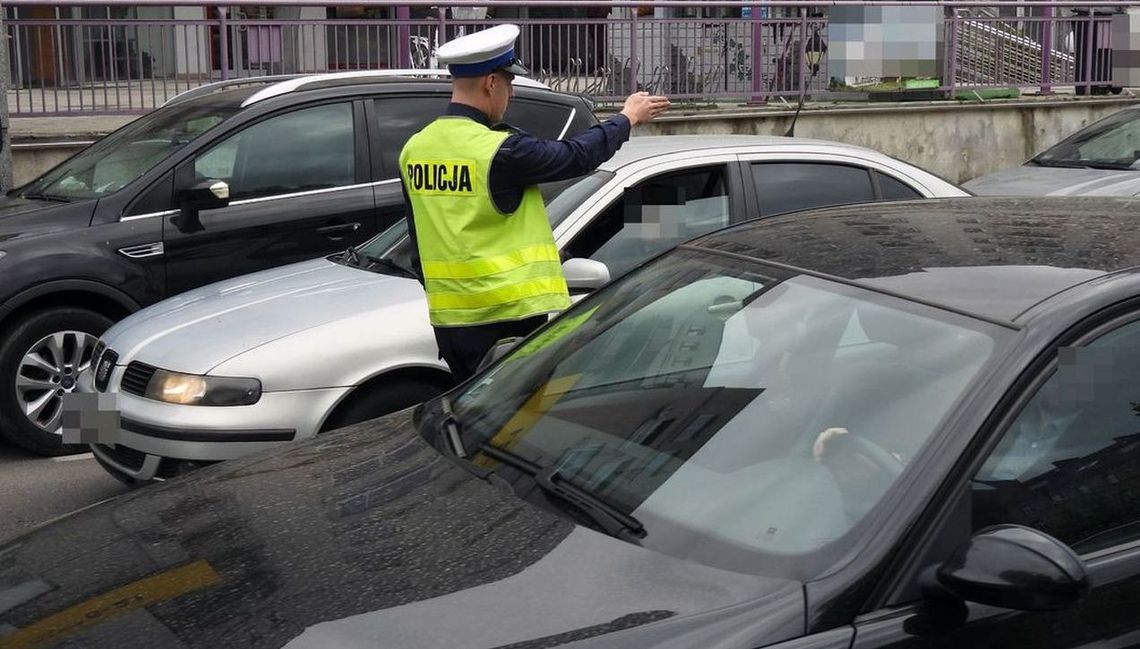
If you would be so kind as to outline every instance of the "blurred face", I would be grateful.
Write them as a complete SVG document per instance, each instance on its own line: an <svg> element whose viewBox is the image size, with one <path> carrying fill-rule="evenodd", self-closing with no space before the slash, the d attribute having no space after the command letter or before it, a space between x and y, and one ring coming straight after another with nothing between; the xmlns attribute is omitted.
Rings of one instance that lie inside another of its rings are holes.
<svg viewBox="0 0 1140 649"><path fill-rule="evenodd" d="M488 89L490 104L489 116L495 123L503 120L510 100L513 95L513 89L512 82L515 75L504 71L497 71L488 76Z"/></svg>

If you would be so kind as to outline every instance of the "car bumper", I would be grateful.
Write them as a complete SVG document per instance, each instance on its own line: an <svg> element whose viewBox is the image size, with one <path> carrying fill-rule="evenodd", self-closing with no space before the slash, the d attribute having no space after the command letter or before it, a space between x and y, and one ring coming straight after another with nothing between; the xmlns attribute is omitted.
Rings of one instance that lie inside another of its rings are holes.
<svg viewBox="0 0 1140 649"><path fill-rule="evenodd" d="M349 388L327 389L264 393L258 403L248 406L224 407L189 406L163 403L123 393L115 393L118 427L113 439L101 439L90 447L101 461L133 480L146 481L172 474L172 465L182 462L212 462L232 459L315 435L327 414L349 392Z"/></svg>

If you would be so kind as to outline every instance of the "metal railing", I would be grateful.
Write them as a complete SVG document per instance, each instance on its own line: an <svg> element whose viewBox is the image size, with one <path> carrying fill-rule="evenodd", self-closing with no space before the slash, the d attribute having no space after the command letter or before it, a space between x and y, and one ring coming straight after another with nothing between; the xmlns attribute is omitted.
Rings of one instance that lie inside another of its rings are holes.
<svg viewBox="0 0 1140 649"><path fill-rule="evenodd" d="M214 81L259 76L367 69L436 67L434 52L440 42L508 20L522 27L518 51L537 79L559 90L589 94L601 102L618 101L636 88L664 93L679 101L766 101L775 97L817 95L829 89L830 75L826 49L815 67L809 64L813 44L828 39L828 16L811 13L807 2L781 2L752 7L736 2L705 2L683 9L663 0L638 7L565 0L564 8L602 7L601 15L583 18L494 18L496 7L518 9L518 3L488 0L483 8L460 4L448 11L418 9L416 18L408 5L360 0L360 4L382 9L385 18L236 19L212 6L200 18L74 18L79 9L43 3L54 10L55 18L29 17L24 0L6 19L11 68L10 110L14 116L143 112L157 107L180 92ZM1062 84L1088 89L1110 82L1111 17L1060 15L1070 11L1045 5L1032 16L1006 16L975 3L937 2L944 10L943 72L940 91L997 86L1031 86L1047 91ZM720 17L674 15L678 13L718 13ZM662 16L641 15L657 5Z"/></svg>

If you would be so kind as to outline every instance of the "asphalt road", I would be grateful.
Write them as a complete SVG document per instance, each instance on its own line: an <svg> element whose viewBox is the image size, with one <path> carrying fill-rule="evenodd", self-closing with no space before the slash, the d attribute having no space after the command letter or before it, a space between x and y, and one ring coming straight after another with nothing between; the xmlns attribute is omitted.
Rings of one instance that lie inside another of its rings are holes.
<svg viewBox="0 0 1140 649"><path fill-rule="evenodd" d="M0 543L10 540L34 526L75 510L127 491L127 487L110 476L96 462L90 454L67 456L60 458L42 458L0 442Z"/></svg>

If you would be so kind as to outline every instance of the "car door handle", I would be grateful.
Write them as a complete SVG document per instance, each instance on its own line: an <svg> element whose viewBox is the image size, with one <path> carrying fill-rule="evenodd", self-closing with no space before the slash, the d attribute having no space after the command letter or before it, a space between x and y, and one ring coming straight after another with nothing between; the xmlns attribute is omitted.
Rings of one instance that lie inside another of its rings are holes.
<svg viewBox="0 0 1140 649"><path fill-rule="evenodd" d="M336 234L357 231L362 225L358 222L347 223L327 226L317 228L317 232L324 235Z"/></svg>

